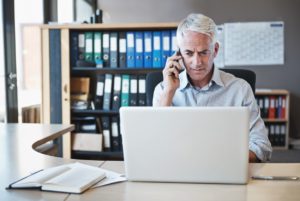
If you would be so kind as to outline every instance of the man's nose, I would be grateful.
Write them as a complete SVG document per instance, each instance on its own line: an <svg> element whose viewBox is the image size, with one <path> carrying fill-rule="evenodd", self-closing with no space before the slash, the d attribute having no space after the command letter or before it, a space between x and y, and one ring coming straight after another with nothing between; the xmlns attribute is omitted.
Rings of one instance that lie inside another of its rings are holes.
<svg viewBox="0 0 300 201"><path fill-rule="evenodd" d="M192 58L192 61L193 65L197 65L195 66L200 65L202 64L202 60L200 55L196 54L194 54Z"/></svg>

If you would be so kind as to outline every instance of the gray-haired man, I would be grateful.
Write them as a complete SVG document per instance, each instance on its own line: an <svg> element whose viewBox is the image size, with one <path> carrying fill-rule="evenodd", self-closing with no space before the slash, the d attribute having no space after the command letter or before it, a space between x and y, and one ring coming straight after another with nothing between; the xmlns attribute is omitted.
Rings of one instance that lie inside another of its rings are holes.
<svg viewBox="0 0 300 201"><path fill-rule="evenodd" d="M216 25L213 20L208 17L201 14L191 14L178 25L177 32L178 52L174 55L168 58L163 73L163 82L156 86L154 93L153 102L153 106L245 106L249 108L250 112L249 161L252 162L265 161L270 159L272 150L271 146L264 123L260 116L260 111L258 107L253 93L249 84L245 81L225 72L221 71L213 65L214 59L219 51L219 45L216 39ZM184 69L182 73L179 72Z"/></svg>

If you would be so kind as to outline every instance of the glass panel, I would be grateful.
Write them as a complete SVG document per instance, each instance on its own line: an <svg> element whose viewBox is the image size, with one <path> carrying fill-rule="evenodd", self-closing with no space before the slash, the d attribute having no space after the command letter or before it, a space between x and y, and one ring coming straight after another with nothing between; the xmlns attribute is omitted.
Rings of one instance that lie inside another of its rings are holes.
<svg viewBox="0 0 300 201"><path fill-rule="evenodd" d="M16 57L18 81L18 90L19 122L36 122L36 115L25 115L25 112L33 108L39 107L41 103L41 69L42 63L41 56L41 34L40 30L38 26L43 23L43 1L37 0L15 0L15 18L16 40Z"/></svg>
<svg viewBox="0 0 300 201"><path fill-rule="evenodd" d="M5 85L4 74L5 76L4 61L4 51L3 36L3 32L4 31L0 31L0 122L5 122L6 112L5 113L6 107L6 105ZM3 30L3 19L2 4L2 0L0 3L0 24L1 30Z"/></svg>

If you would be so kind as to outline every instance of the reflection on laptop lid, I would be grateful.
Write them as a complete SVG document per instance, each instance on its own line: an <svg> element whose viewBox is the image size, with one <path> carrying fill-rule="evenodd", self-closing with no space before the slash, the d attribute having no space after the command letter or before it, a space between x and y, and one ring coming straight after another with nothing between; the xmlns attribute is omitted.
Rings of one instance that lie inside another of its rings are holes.
<svg viewBox="0 0 300 201"><path fill-rule="evenodd" d="M248 162L249 114L247 107L121 107L120 112L121 131L123 143L125 170L128 180L135 181L181 182L206 183L226 183L245 184L248 180Z"/></svg>

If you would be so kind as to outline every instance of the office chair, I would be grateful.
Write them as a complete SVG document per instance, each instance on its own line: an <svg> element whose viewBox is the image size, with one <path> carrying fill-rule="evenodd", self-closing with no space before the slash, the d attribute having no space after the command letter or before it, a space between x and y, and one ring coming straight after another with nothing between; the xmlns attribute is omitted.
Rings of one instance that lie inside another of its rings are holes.
<svg viewBox="0 0 300 201"><path fill-rule="evenodd" d="M153 93L156 86L159 83L163 80L163 77L162 72L150 72L152 73L148 73L146 77L146 96L147 106L152 106ZM219 69L225 72L230 73L239 78L241 78L247 81L250 85L252 89L253 93L255 93L256 73L250 70L240 69Z"/></svg>

